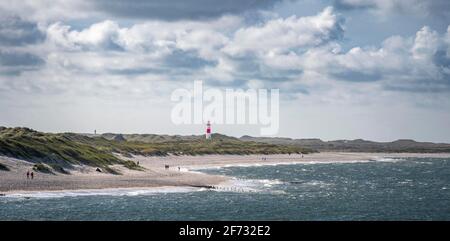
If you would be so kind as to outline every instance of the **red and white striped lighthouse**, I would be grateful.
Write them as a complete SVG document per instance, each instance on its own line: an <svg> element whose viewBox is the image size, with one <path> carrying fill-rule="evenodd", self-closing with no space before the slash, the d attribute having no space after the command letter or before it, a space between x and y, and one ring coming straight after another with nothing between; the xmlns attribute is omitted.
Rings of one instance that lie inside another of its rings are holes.
<svg viewBox="0 0 450 241"><path fill-rule="evenodd" d="M206 135L206 139L211 139L211 126L210 121L207 122Z"/></svg>

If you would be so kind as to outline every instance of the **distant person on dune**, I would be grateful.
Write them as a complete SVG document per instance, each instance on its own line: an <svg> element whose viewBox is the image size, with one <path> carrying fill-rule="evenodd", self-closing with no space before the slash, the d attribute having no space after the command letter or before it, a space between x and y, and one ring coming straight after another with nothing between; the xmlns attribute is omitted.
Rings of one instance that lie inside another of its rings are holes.
<svg viewBox="0 0 450 241"><path fill-rule="evenodd" d="M30 172L28 170L26 174L27 178L28 180L30 177Z"/></svg>
<svg viewBox="0 0 450 241"><path fill-rule="evenodd" d="M31 179L34 179L34 172L31 172Z"/></svg>

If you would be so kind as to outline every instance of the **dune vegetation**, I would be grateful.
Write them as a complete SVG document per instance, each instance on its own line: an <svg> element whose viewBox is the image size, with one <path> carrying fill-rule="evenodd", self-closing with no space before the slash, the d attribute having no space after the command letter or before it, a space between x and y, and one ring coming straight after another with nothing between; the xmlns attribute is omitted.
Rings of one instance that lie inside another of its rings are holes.
<svg viewBox="0 0 450 241"><path fill-rule="evenodd" d="M43 133L27 128L10 128L0 127L0 155L26 160L38 164L46 164L46 169L50 168L57 172L66 173L66 169L76 165L87 165L101 168L110 173L116 173L110 165L122 165L130 169L139 170L143 169L134 162L121 159L119 153L123 156L137 155L152 156L179 155L233 154L237 155L260 154L308 153L313 150L291 145L282 145L243 141L236 138L214 133L212 140L206 140L201 136L182 137L178 136L173 136L162 138L153 137L149 139L135 135L128 140L127 135L115 134L109 134L92 136L72 133Z"/></svg>

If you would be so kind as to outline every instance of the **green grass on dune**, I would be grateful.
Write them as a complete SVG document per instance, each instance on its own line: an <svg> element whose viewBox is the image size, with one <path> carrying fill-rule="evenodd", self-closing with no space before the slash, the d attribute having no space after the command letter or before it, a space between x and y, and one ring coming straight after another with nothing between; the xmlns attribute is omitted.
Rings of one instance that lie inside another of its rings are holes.
<svg viewBox="0 0 450 241"><path fill-rule="evenodd" d="M89 137L85 135L70 133L62 133L58 134L38 132L27 128L8 128L0 127L0 155L22 159L37 163L44 163L57 172L66 173L66 169L74 165L80 164L98 167L111 173L118 173L109 165L119 164L133 170L144 170L134 162L121 159L113 153L118 153L125 156L136 155L154 156L177 155L235 154L235 155L264 154L308 153L312 150L290 145L281 145L243 141L239 139L218 134L214 134L212 140L206 140L197 136L179 138L179 136L161 137L167 141L161 141L161 138L152 137L153 142L148 139L135 136L130 141L112 135L105 138L101 136Z"/></svg>
<svg viewBox="0 0 450 241"><path fill-rule="evenodd" d="M95 147L89 144L87 140L82 140L90 138L72 134L53 134L37 132L26 128L7 128L5 129L0 129L0 154L37 163L45 163L51 165L55 171L64 173L64 167L69 167L75 164L81 164L99 167L106 167L112 164L120 164L125 162L109 152Z"/></svg>
<svg viewBox="0 0 450 241"><path fill-rule="evenodd" d="M243 141L236 138L214 133L211 140L205 140L203 136L163 136L167 141L162 141L152 135L150 139L144 135L140 138L135 135L124 135L128 141L124 142L111 142L114 138L114 134L106 134L106 138L100 137L92 138L96 145L101 147L102 149L124 154L149 155L153 156L158 155L162 156L170 154L179 155L192 155L223 154L245 155L254 154L279 154L310 153L315 151L310 149L292 145L283 145Z"/></svg>
<svg viewBox="0 0 450 241"><path fill-rule="evenodd" d="M35 171L49 174L54 174L51 168L48 166L42 163L37 163L39 164L35 164L32 169Z"/></svg>

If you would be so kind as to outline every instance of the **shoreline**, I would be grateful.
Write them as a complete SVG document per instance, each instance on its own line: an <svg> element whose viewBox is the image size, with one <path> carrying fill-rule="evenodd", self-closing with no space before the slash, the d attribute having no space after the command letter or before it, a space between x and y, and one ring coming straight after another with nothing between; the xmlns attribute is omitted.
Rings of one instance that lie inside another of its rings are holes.
<svg viewBox="0 0 450 241"><path fill-rule="evenodd" d="M61 174L48 174L36 173L36 180L27 180L24 173L32 167L33 163L5 157L0 157L0 162L11 167L11 171L0 171L0 196L11 196L30 195L42 193L90 193L139 191L151 193L156 192L160 189L188 189L197 190L203 188L211 188L229 183L232 177L206 174L196 170L237 166L265 166L326 163L346 163L380 161L384 159L413 158L450 158L450 153L359 153L337 152L321 152L302 156L298 154L286 155L220 155L148 157L138 156L126 159L138 162L146 171L135 171L117 166L113 168L119 169L122 175L115 175L96 172L94 167L78 166L71 170L71 175ZM171 169L166 171L163 165L169 165Z"/></svg>
<svg viewBox="0 0 450 241"><path fill-rule="evenodd" d="M182 161L182 166L188 170L197 170L213 168L217 168L237 166L257 166L280 165L305 164L326 163L334 163L338 162L343 163L362 162L366 162L375 160L382 161L382 159L419 158L450 158L450 153L370 153L348 152L322 152L320 153L305 154L302 159L302 155L297 154L253 155L215 155L193 156L179 156L157 157L149 157L137 156L133 158L128 158L128 160L137 161L149 161L156 165L162 165L163 163L179 165ZM267 159L262 160L262 156Z"/></svg>

